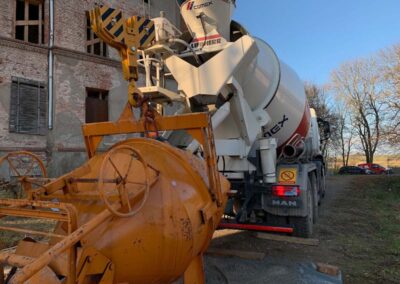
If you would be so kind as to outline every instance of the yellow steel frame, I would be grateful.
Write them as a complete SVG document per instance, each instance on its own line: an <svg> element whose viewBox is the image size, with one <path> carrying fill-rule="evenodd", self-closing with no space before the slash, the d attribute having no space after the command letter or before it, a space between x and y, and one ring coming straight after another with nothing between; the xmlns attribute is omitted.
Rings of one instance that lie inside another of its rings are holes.
<svg viewBox="0 0 400 284"><path fill-rule="evenodd" d="M212 194L213 200L217 201L217 205L221 206L222 196L220 189L220 180L217 165L217 161L214 140L210 115L206 113L202 113L188 114L176 116L157 116L155 120L155 124L146 124L144 117L137 121L134 118L131 105L127 104L120 118L117 122L109 122L86 124L82 126L83 135L87 152L89 158L93 157L96 153L98 147L105 136L123 134L152 132L157 131L161 131L184 130L200 143L203 147L204 153L204 158L207 164L209 180L210 180L210 193Z"/></svg>

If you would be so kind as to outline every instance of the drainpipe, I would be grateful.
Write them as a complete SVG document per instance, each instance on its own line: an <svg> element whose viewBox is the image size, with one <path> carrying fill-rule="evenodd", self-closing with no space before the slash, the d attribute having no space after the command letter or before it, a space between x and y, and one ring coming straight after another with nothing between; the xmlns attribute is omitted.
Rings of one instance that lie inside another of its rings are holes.
<svg viewBox="0 0 400 284"><path fill-rule="evenodd" d="M148 0L147 4L148 16L150 19L151 17L151 0ZM143 16L146 16L146 13L145 0L142 0Z"/></svg>
<svg viewBox="0 0 400 284"><path fill-rule="evenodd" d="M152 17L151 12L151 0L148 0L148 16L151 20Z"/></svg>
<svg viewBox="0 0 400 284"><path fill-rule="evenodd" d="M53 113L54 109L53 104L53 95L54 97L53 88L53 76L54 60L53 56L54 36L54 0L49 0L49 26L50 24L49 38L48 49L49 47L48 58L48 129L51 130L53 129L53 118L54 114Z"/></svg>

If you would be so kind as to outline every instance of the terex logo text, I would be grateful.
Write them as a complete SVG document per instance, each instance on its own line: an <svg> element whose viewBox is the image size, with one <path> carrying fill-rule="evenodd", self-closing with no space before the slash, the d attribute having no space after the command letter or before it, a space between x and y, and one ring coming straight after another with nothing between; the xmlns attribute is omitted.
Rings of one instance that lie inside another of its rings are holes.
<svg viewBox="0 0 400 284"><path fill-rule="evenodd" d="M187 6L187 10L193 10L194 4L195 3L193 0L192 2L188 2Z"/></svg>
<svg viewBox="0 0 400 284"><path fill-rule="evenodd" d="M196 1L191 1L189 2L188 2L187 6L187 10L194 10L203 8L211 6L214 3L211 1L196 5L195 2Z"/></svg>

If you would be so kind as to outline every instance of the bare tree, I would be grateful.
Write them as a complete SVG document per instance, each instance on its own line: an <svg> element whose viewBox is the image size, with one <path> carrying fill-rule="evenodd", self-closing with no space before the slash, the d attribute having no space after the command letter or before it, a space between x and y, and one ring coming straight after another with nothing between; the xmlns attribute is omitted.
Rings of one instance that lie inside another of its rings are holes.
<svg viewBox="0 0 400 284"><path fill-rule="evenodd" d="M338 140L338 144L340 152L342 159L342 165L348 167L350 154L354 144L354 131L351 126L352 125L351 116L348 109L345 104L338 103L337 108L337 115L338 119L337 126Z"/></svg>
<svg viewBox="0 0 400 284"><path fill-rule="evenodd" d="M319 118L325 119L329 117L330 113L330 109L326 101L326 94L321 88L314 84L306 81L305 86L305 90L310 107L315 109Z"/></svg>
<svg viewBox="0 0 400 284"><path fill-rule="evenodd" d="M319 119L328 122L330 125L331 135L330 139L322 141L321 147L321 151L324 156L327 157L328 148L336 141L337 135L337 126L338 118L332 109L334 108L330 106L327 99L327 96L323 89L312 83L306 81L305 86L305 90L310 107L314 109Z"/></svg>
<svg viewBox="0 0 400 284"><path fill-rule="evenodd" d="M378 68L375 58L369 59L358 60L344 64L332 73L332 85L333 89L346 103L349 109L353 126L356 132L366 159L366 163L372 163L378 146L382 140L384 115L385 107L385 103L381 77L379 75Z"/></svg>
<svg viewBox="0 0 400 284"><path fill-rule="evenodd" d="M388 140L392 146L400 143L400 44L397 44L381 52L379 57L381 65L380 70L381 74L383 74L383 78L385 83L385 94L389 107L389 116L390 122L386 130Z"/></svg>

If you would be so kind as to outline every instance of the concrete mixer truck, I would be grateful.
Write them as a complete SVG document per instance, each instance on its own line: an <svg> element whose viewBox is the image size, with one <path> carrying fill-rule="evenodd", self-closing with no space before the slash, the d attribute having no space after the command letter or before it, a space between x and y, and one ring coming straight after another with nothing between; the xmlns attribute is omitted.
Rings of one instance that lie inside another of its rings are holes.
<svg viewBox="0 0 400 284"><path fill-rule="evenodd" d="M155 24L155 40L151 46L142 50L139 62L146 72L146 85L139 90L154 103L159 105L163 115L191 112L211 112L219 170L232 183L232 189L226 212L226 218L221 227L228 228L290 232L298 236L309 237L312 233L312 228L318 217L318 207L325 193L325 162L320 150L320 139L327 134L320 135L318 119L314 110L309 107L302 82L293 70L279 59L272 48L261 39L251 36L242 25L232 20L232 14L236 6L235 0L177 0L187 30L182 32L172 25L163 14L153 20ZM162 137L175 145L195 153L201 152L200 145L181 132L165 132ZM322 130L327 130L326 124Z"/></svg>
<svg viewBox="0 0 400 284"><path fill-rule="evenodd" d="M82 166L58 178L48 178L43 164L36 155L23 152L9 154L0 159L0 166L6 163L24 189L23 199L0 199L0 219L4 219L0 231L24 235L14 248L0 251L0 283L105 283L172 283L181 278L186 284L205 283L203 256L217 227L290 232L302 236L309 236L318 214L318 205L325 192L325 178L324 161L319 148L320 140L317 117L308 107L302 84L296 74L277 58L271 47L261 40L253 37L238 23L231 20L235 0L189 0L177 1L188 30L182 33L163 16L151 20L140 16L125 17L120 10L100 5L90 11L91 25L97 36L119 51L125 79L129 81L127 104L118 121L86 124L82 128L88 159ZM51 229L25 227L26 220L50 220ZM106 136L116 136L123 139L103 152L99 149ZM140 65L145 73L145 87L136 88ZM33 161L23 172L18 171L21 164L15 161L20 155L23 162ZM26 174L33 169L34 163L38 165L41 176ZM126 134L134 134L128 140Z"/></svg>

